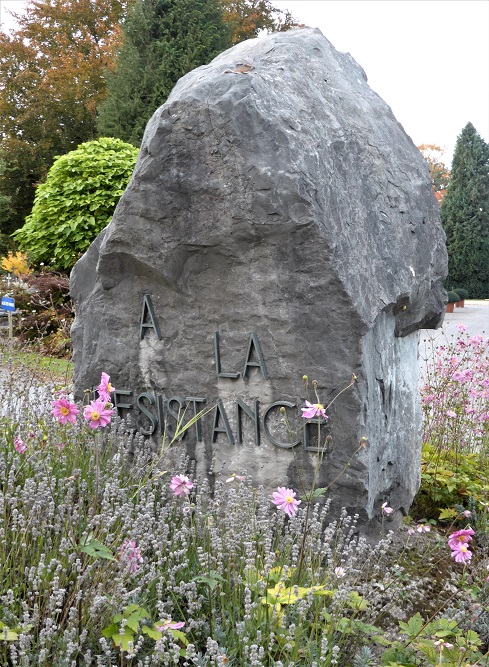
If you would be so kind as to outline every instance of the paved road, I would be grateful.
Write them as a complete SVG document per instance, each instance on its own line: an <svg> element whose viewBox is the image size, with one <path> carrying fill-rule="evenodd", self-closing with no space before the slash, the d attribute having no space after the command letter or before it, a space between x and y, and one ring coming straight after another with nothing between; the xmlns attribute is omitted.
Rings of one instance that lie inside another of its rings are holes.
<svg viewBox="0 0 489 667"><path fill-rule="evenodd" d="M467 333L472 336L475 335L482 335L489 338L489 300L466 300L464 308L455 308L453 313L446 313L442 328L435 330L420 330L420 337L424 337L428 336L434 338L455 335L459 332L455 326L459 323L463 323L467 328Z"/></svg>
<svg viewBox="0 0 489 667"><path fill-rule="evenodd" d="M464 324L467 329L468 336L481 335L485 338L489 338L489 300L466 300L464 308L455 308L453 313L446 313L442 327L435 330L424 329L419 331L419 355L420 383L424 381L426 366L433 353L433 348L443 345L450 342L458 336L459 332L456 325L460 323Z"/></svg>

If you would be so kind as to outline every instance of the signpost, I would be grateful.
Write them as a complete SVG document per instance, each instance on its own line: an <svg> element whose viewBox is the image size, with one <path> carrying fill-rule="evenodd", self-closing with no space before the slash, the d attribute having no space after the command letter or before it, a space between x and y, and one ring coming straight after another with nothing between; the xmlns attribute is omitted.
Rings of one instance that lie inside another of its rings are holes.
<svg viewBox="0 0 489 667"><path fill-rule="evenodd" d="M13 298L6 296L1 297L0 307L2 310L7 311L8 318L9 340L12 340L13 336L13 316L12 314L15 310L15 302Z"/></svg>

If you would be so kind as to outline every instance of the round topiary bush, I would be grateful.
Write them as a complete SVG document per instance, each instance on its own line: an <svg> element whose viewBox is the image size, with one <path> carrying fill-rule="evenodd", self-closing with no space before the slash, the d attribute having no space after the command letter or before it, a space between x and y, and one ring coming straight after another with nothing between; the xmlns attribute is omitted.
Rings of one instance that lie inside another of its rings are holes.
<svg viewBox="0 0 489 667"><path fill-rule="evenodd" d="M448 294L448 303L455 303L459 301L460 300L460 296L455 292L453 291L449 291Z"/></svg>
<svg viewBox="0 0 489 667"><path fill-rule="evenodd" d="M462 288L454 288L453 291L459 295L460 300L464 300L468 298L470 296L469 295L468 291Z"/></svg>
<svg viewBox="0 0 489 667"><path fill-rule="evenodd" d="M110 138L101 139L81 144L77 149L57 158L48 173L46 181L37 188L33 208L23 227L14 234L20 248L28 252L35 262L43 262L51 268L60 271L68 271L86 250L97 235L109 222L118 201L129 181L137 159L138 149L118 139Z"/></svg>

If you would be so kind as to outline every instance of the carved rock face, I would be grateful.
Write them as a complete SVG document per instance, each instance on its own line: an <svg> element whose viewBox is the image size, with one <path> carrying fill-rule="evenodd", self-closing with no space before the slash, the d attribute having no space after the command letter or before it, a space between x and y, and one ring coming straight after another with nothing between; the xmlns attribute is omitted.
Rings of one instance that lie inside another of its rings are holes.
<svg viewBox="0 0 489 667"><path fill-rule="evenodd" d="M201 474L248 473L271 490L279 485L310 488L317 460L317 424L308 424L304 434L300 411L305 399L326 405L357 375L357 382L328 408L329 421L320 427L321 443L328 437L316 484L324 488L341 475L331 488L333 511L344 505L373 528L382 502L406 512L419 483L420 417L417 388L417 329L439 326L444 311L446 256L443 234L426 162L384 102L368 86L364 72L349 55L337 52L318 30L301 29L244 42L182 78L166 102L148 123L135 171L110 224L72 271L72 292L77 310L73 333L76 393L98 383L102 369L111 375L114 386L129 393L116 395L122 417L130 413L141 431L159 439L163 423L171 434L179 408L186 420L198 409L218 405L190 429L184 441ZM308 396L301 376L310 378ZM318 380L317 399L310 381Z"/></svg>

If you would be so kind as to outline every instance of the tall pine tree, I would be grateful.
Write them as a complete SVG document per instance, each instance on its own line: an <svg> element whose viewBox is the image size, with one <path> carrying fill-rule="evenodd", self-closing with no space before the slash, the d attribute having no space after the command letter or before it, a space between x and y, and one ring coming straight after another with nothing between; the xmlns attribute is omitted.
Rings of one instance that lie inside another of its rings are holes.
<svg viewBox="0 0 489 667"><path fill-rule="evenodd" d="M447 247L449 258L449 272L446 286L450 289L458 287L466 288L471 298L489 298L489 146L476 131L473 125L469 122L462 131L457 140L453 159L450 183L441 207L441 220L447 236Z"/></svg>
<svg viewBox="0 0 489 667"><path fill-rule="evenodd" d="M231 45L230 30L223 20L221 3L217 0L136 0L125 21L123 41L114 72L108 74L108 97L99 109L98 128L100 135L117 137L139 147L147 122L153 113L166 99L179 78L196 67L207 63L219 53Z"/></svg>

